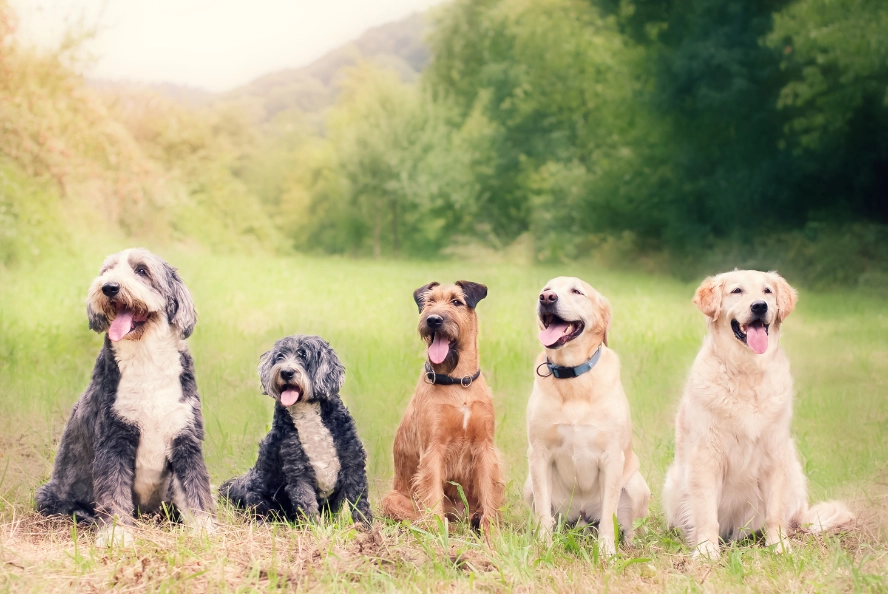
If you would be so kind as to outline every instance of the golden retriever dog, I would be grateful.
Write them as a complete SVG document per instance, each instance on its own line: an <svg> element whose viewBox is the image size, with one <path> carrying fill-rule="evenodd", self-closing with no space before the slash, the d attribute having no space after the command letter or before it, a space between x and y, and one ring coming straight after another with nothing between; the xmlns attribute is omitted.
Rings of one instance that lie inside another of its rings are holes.
<svg viewBox="0 0 888 594"><path fill-rule="evenodd" d="M639 460L632 448L632 433L629 404L621 383L619 358L606 344L611 318L609 302L587 283L577 278L559 277L548 282L540 294L537 308L540 340L546 349L537 360L535 384L527 406L528 455L529 473L524 490L526 502L534 509L541 533L549 539L557 514L567 522L583 526L598 522L601 551L611 556L615 553L614 514L627 540L632 538L634 521L647 515L651 492L639 471Z"/></svg>
<svg viewBox="0 0 888 594"><path fill-rule="evenodd" d="M397 520L417 520L430 513L442 518L460 519L468 513L472 526L488 534L492 522L498 518L504 495L504 484L499 453L494 444L495 418L490 391L480 370L477 341L478 323L475 307L488 293L484 285L467 281L459 281L454 285L427 284L413 292L420 314L419 333L427 346L427 362L397 432L393 448L395 473L393 489L381 502L384 515ZM457 485L461 486L468 506L466 510Z"/></svg>
<svg viewBox="0 0 888 594"><path fill-rule="evenodd" d="M797 292L775 272L734 271L705 279L696 292L693 303L708 317L708 332L690 372L676 418L675 459L667 474L662 498L668 526L680 528L696 556L719 557L719 539L734 540L764 531L765 542L780 552L788 550L787 533L803 526L818 532L845 524L855 517L843 504L832 500L809 507L806 482L790 432L793 390L788 357L779 345L781 326L796 306Z"/></svg>

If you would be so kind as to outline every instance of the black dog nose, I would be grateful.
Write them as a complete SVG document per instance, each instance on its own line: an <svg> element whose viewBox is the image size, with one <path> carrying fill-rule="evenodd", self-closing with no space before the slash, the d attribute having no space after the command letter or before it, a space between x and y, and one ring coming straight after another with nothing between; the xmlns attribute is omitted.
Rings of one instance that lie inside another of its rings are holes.
<svg viewBox="0 0 888 594"><path fill-rule="evenodd" d="M752 303L750 307L752 312L757 315L761 315L765 314L768 310L768 306L766 302L762 300L759 300Z"/></svg>
<svg viewBox="0 0 888 594"><path fill-rule="evenodd" d="M102 290L103 294L109 297L114 297L119 293L120 287L118 283L114 282L109 282L102 285Z"/></svg>
<svg viewBox="0 0 888 594"><path fill-rule="evenodd" d="M540 294L539 299L540 303L544 305L549 305L555 303L558 299L557 294L553 291L549 290L545 290Z"/></svg>
<svg viewBox="0 0 888 594"><path fill-rule="evenodd" d="M444 320L442 316L436 315L429 315L426 320L427 326L431 329L436 329L440 328L443 324Z"/></svg>
<svg viewBox="0 0 888 594"><path fill-rule="evenodd" d="M292 379L295 375L295 370L291 369L288 368L281 371L280 374L282 378L283 379L288 381Z"/></svg>

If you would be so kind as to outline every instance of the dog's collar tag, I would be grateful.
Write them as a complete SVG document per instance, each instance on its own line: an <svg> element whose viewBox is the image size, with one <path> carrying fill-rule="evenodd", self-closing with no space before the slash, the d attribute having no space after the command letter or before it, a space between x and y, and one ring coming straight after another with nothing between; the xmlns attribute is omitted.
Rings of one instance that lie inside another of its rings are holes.
<svg viewBox="0 0 888 594"><path fill-rule="evenodd" d="M537 367L537 374L541 377L547 377L550 375L558 379L569 379L577 377L590 371L599 361L602 350L602 344L599 347L590 359L579 366L573 367L559 366L551 363L548 359ZM549 375L543 375L539 373L539 370L544 364L550 371Z"/></svg>
<svg viewBox="0 0 888 594"><path fill-rule="evenodd" d="M458 384L467 389L480 375L480 369L470 376L468 375L458 378L453 377L441 374L436 374L429 363L425 362L425 379L427 383L437 385L451 385Z"/></svg>

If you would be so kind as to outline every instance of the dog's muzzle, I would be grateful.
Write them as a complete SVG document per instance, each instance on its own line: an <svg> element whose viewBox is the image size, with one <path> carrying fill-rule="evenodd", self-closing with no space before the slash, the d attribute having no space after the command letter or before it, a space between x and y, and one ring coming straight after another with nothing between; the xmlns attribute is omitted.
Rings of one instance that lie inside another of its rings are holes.
<svg viewBox="0 0 888 594"><path fill-rule="evenodd" d="M735 319L731 320L731 327L736 339L740 341L746 345L757 354L764 354L767 350L770 324L766 324L763 317L754 317L746 323L742 324Z"/></svg>
<svg viewBox="0 0 888 594"><path fill-rule="evenodd" d="M539 340L546 348L555 349L559 348L581 335L586 325L580 320L566 320L556 314L555 311L557 307L554 301L548 304L543 304L541 294L541 301L538 311L539 318L544 328L538 335Z"/></svg>
<svg viewBox="0 0 888 594"><path fill-rule="evenodd" d="M302 374L292 367L283 367L278 373L278 380L276 383L276 388L280 397L280 401L283 406L288 407L293 405L302 400L306 399L306 392L300 381Z"/></svg>

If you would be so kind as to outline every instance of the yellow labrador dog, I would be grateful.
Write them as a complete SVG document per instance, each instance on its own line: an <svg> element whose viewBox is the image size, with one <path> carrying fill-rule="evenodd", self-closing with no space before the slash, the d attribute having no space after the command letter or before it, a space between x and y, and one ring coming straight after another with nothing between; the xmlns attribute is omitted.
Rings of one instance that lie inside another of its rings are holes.
<svg viewBox="0 0 888 594"><path fill-rule="evenodd" d="M631 446L632 434L629 404L621 384L619 358L606 344L611 318L609 302L587 283L577 278L560 277L550 280L540 294L538 306L539 338L546 350L537 360L537 375L527 409L529 475L524 488L526 502L535 510L541 533L550 538L556 515L580 526L598 522L601 550L606 554L615 554L614 514L627 540L633 538L633 521L647 515L650 491L639 471L639 461Z"/></svg>
<svg viewBox="0 0 888 594"><path fill-rule="evenodd" d="M805 525L817 532L853 521L853 514L840 502L824 502L809 508L805 478L790 433L793 387L788 358L779 345L781 326L795 307L798 293L777 273L737 270L705 279L695 294L694 303L709 319L707 336L690 372L676 419L675 459L667 474L662 498L668 526L681 528L689 545L695 547L695 556L719 557L719 539L732 540L763 531L766 542L780 552L788 549L787 532Z"/></svg>

